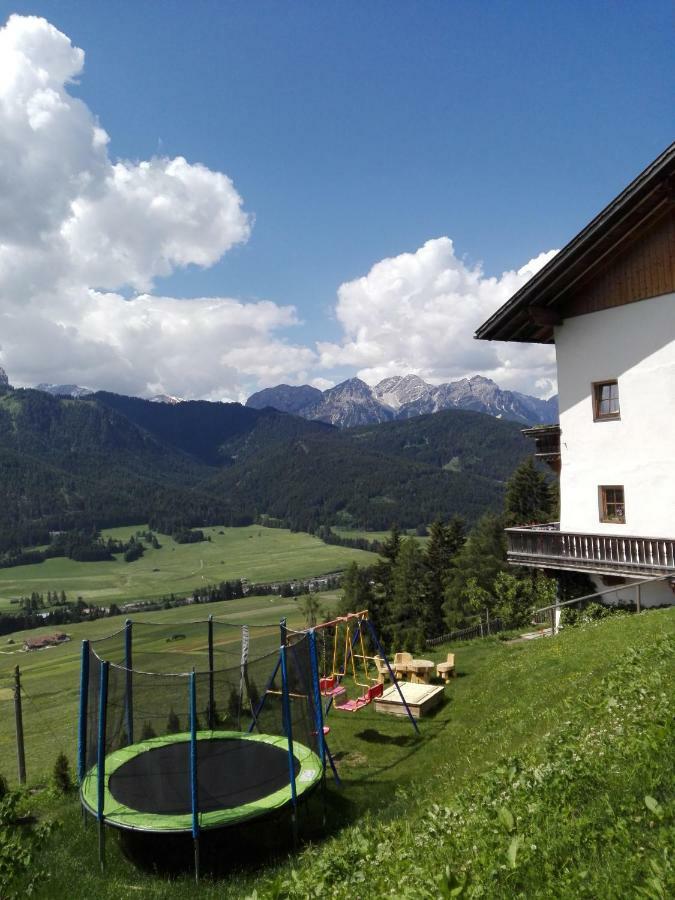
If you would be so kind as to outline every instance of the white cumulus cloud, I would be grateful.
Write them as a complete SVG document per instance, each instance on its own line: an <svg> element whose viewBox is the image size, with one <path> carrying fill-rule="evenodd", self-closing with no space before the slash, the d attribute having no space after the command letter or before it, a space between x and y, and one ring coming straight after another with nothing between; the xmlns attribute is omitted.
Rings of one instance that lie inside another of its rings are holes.
<svg viewBox="0 0 675 900"><path fill-rule="evenodd" d="M278 333L297 322L295 309L266 302L246 303L226 297L187 299L152 296L153 280L186 265L211 266L229 249L249 239L252 222L230 177L179 157L136 161L111 159L108 136L89 108L68 89L83 72L84 52L41 17L12 15L0 32L0 359L15 384L59 380L139 394L163 391L194 397L240 396L255 379L302 379L316 358L311 349L291 345ZM142 292L128 300L118 292Z"/></svg>
<svg viewBox="0 0 675 900"><path fill-rule="evenodd" d="M429 241L417 250L377 262L365 276L339 286L335 315L343 333L339 340L310 347L291 343L285 331L299 323L295 308L266 301L246 302L226 296L182 299L154 294L154 281L190 264L208 268L251 235L252 221L230 177L180 157L122 160L111 157L109 137L91 110L69 90L84 72L84 52L42 17L12 15L0 32L0 362L15 384L33 385L41 381L70 382L140 395L163 392L189 397L242 399L257 388L283 382L309 382L324 389L354 370L371 384L389 375L413 372L435 383L481 372L504 386L546 394L554 387L553 353L549 348L522 344L491 344L472 340L475 329L553 255L544 253L520 269L492 279L457 257L449 237Z"/></svg>
<svg viewBox="0 0 675 900"><path fill-rule="evenodd" d="M518 270L505 272L498 278L485 276L479 266L471 267L455 255L453 243L447 236L425 242L415 253L405 253L377 262L365 276L340 285L335 313L345 335L339 343L318 343L321 365L327 369L346 366L357 368L359 377L371 384L391 375L414 373L435 384L479 373L491 377L502 387L547 394L555 387L555 362L552 348L539 345L491 343L473 340L475 329L544 265L557 251L544 252Z"/></svg>

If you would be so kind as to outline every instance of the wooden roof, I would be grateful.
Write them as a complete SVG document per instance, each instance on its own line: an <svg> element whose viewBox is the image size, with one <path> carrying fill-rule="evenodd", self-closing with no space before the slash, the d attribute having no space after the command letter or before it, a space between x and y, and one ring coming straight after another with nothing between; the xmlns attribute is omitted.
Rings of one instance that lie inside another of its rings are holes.
<svg viewBox="0 0 675 900"><path fill-rule="evenodd" d="M660 244L669 247L670 264L658 283L650 287L652 291L617 300L605 305L616 305L675 290L675 253L672 236L675 219L675 143L673 143L636 178L547 264L477 330L475 337L479 339L553 343L553 329L565 316L604 307L597 306L584 310L579 303L579 294L638 240L658 227Z"/></svg>

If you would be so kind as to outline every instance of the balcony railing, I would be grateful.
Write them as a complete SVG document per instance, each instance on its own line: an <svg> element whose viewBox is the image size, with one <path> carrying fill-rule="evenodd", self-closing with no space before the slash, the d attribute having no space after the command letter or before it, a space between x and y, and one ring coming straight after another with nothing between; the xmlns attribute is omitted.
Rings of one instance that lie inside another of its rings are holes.
<svg viewBox="0 0 675 900"><path fill-rule="evenodd" d="M675 539L606 535L584 533L560 532L558 522L545 525L506 528L508 560L513 564L555 569L584 570L600 574L653 576L675 574Z"/></svg>
<svg viewBox="0 0 675 900"><path fill-rule="evenodd" d="M538 426L521 430L522 434L527 437L535 439L535 456L548 462L560 459L560 454L561 430L559 425L546 425L544 426Z"/></svg>

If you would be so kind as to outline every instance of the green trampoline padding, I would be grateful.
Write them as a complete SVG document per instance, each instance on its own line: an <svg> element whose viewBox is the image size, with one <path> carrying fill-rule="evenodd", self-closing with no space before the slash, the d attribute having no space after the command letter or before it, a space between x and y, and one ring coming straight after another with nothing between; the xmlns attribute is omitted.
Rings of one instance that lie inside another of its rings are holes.
<svg viewBox="0 0 675 900"><path fill-rule="evenodd" d="M271 735L209 730L197 732L197 762L199 825L201 829L223 827L268 814L292 801L287 737ZM105 758L104 816L106 823L120 828L158 832L184 832L192 829L190 777L190 736L188 732L149 739L115 751ZM296 792L298 798L321 779L322 765L318 756L305 745L293 742L293 750ZM98 770L95 766L88 771L81 785L81 798L85 807L96 816L98 805Z"/></svg>

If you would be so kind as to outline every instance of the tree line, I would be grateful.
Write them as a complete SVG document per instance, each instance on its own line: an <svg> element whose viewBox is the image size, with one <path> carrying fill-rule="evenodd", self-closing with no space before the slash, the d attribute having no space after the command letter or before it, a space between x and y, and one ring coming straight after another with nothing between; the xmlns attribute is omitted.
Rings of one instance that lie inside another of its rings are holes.
<svg viewBox="0 0 675 900"><path fill-rule="evenodd" d="M367 608L382 640L393 649L423 650L427 639L474 623L478 615L504 618L515 627L526 625L533 609L554 603L559 589L564 600L594 589L587 576L574 573L561 574L557 581L536 570L510 566L506 559L505 527L517 524L549 522L555 515L557 503L556 489L539 470L531 459L526 459L516 470L507 484L503 511L499 514L485 514L468 533L464 521L456 517L448 522L436 521L430 526L427 545L423 549L415 538L403 536L395 525L381 548L379 561L372 568L360 568L353 563L345 573L339 614Z"/></svg>

